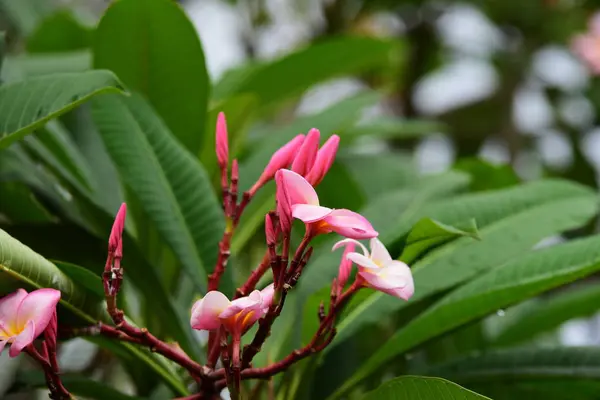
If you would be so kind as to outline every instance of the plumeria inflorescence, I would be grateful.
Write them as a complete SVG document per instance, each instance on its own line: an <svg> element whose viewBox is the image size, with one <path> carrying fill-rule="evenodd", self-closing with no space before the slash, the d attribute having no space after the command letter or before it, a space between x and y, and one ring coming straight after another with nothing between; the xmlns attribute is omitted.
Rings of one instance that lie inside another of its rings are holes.
<svg viewBox="0 0 600 400"><path fill-rule="evenodd" d="M217 117L216 136L216 152L222 192L223 208L226 225L219 245L217 263L208 278L208 292L192 306L190 324L192 329L209 331L206 365L202 365L190 357L175 344L167 343L149 332L130 323L118 305L117 300L124 274L122 263L126 208L124 203L117 213L109 239L108 254L103 276L106 307L113 324L99 322L94 326L69 330L72 335L99 335L145 347L183 367L197 383L197 392L186 399L215 399L226 385L233 399L239 399L242 379L267 379L285 370L298 361L324 349L336 337L335 322L344 306L359 289L368 287L408 301L415 289L408 265L393 259L378 237L378 233L365 217L351 210L330 208L320 204L315 187L321 183L334 162L341 138L334 134L319 148L321 135L318 129L311 129L306 135L300 134L276 151L255 183L240 196L238 192L239 164L235 158L231 163L225 114L221 113ZM312 241L316 236L333 233L344 237L332 249L344 248L337 277L332 282L328 308L323 303L316 311L320 324L310 341L280 360L261 367L254 366L253 361L270 334L273 324L282 312L288 294L299 281L313 254ZM56 307L61 293L53 289L41 289L31 293L20 290L0 300L0 351L7 342L11 344L10 355L14 356L24 349L43 365L51 392L58 399L71 398L60 382L56 360ZM266 249L259 264L236 290L231 301L220 289L220 279L228 265L231 241L245 209L257 192L272 179L276 185L276 206L265 215ZM299 245L292 250L291 239L294 218L302 221L306 229ZM242 348L241 339L254 324L259 324L253 338ZM44 332L43 352L38 352L33 345L33 340ZM259 291L256 287L270 269L271 282ZM370 239L370 252L359 240ZM353 264L357 265L357 274L352 274Z"/></svg>

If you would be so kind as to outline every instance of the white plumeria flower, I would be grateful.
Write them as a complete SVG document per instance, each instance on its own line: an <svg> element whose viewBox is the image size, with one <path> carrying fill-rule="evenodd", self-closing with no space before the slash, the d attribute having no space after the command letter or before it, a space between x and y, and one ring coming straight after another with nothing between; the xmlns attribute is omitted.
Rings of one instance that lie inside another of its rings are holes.
<svg viewBox="0 0 600 400"><path fill-rule="evenodd" d="M376 237L370 240L371 253L369 252L363 244L353 239L347 239L337 242L332 249L335 250L351 243L357 244L362 249L363 253L351 252L346 255L346 258L357 264L359 276L364 279L366 286L405 300L407 300L414 294L414 283L410 268L404 263L397 260L393 260L386 248Z"/></svg>

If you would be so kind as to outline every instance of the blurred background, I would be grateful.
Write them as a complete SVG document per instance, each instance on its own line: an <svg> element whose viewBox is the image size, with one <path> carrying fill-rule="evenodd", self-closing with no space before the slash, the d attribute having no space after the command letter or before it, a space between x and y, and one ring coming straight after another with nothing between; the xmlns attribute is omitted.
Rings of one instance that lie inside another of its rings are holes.
<svg viewBox="0 0 600 400"><path fill-rule="evenodd" d="M214 108L234 93L237 82L251 75L257 97L238 97L229 114L240 159L248 161L265 140L279 143L275 135L282 130L296 134L313 126L339 135L353 145L340 154L343 168L325 190L334 192L349 179L360 182L367 198L384 192L390 179L406 182L453 169L464 170L482 178L473 180L471 190L483 190L548 176L563 177L597 188L600 169L600 82L570 48L575 36L588 30L588 20L600 6L600 1L570 0L484 0L460 1L356 0L191 0L179 1L200 35L211 82ZM91 31L110 2L105 0L0 0L0 31L6 31L6 50L1 77L4 84L40 74L87 69L91 62L89 46ZM13 190L18 172L13 157L0 152L0 225L19 239L19 222L30 223L27 215L16 215L14 204L21 192ZM568 322L546 340L572 345L600 344L600 318L593 317ZM94 356L93 346L82 341L74 341L65 346L62 355L71 369L85 368ZM363 165L374 156L391 177L366 175ZM258 68L277 63L291 64L284 75L252 74ZM19 360L8 360L3 353L0 375L9 374ZM489 322L491 330L497 318L507 318L509 313L501 309ZM100 152L91 142L87 144L89 158ZM539 245L554 243L562 239L556 236ZM354 41L335 40L350 36L358 39ZM11 379L1 380L6 388ZM247 259L256 257L248 250Z"/></svg>

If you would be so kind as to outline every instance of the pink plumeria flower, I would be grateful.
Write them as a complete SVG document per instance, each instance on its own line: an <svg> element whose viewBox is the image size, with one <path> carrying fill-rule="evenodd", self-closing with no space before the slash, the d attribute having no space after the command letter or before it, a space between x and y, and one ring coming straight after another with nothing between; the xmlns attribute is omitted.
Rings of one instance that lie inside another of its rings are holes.
<svg viewBox="0 0 600 400"><path fill-rule="evenodd" d="M321 206L316 192L307 180L298 174L289 170L283 169L277 172L280 177L276 177L278 184L283 185L282 193L287 197L293 217L299 219L304 222L309 232L313 235L335 232L346 237L356 239L363 239L376 237L378 234L373 228L366 218L357 213L344 209L333 209Z"/></svg>
<svg viewBox="0 0 600 400"><path fill-rule="evenodd" d="M358 274L365 281L365 285L374 289L402 299L407 300L414 294L414 284L410 268L404 263L397 260L393 260L386 248L377 238L373 238L370 242L371 252L369 253L363 244L355 240L349 239L342 240L334 245L333 250L346 245L355 244L362 248L363 254L352 252L346 254L346 258L358 265Z"/></svg>
<svg viewBox="0 0 600 400"><path fill-rule="evenodd" d="M594 74L600 74L600 13L597 13L591 17L588 24L590 30L586 33L575 36L571 44L572 51L587 64Z"/></svg>
<svg viewBox="0 0 600 400"><path fill-rule="evenodd" d="M265 315L272 302L274 294L274 288L272 283L261 291L255 290L247 296L230 301L223 293L216 291L210 291L201 299L196 302L192 308L191 325L193 329L202 330L215 330L222 326L233 335L241 336L257 321Z"/></svg>
<svg viewBox="0 0 600 400"><path fill-rule="evenodd" d="M15 292L0 299L0 353L8 342L11 344L9 352L10 357L16 357L22 350L33 342L47 327L54 317L56 312L56 308L61 296L60 291L54 289L44 288L29 293L23 289L19 289Z"/></svg>

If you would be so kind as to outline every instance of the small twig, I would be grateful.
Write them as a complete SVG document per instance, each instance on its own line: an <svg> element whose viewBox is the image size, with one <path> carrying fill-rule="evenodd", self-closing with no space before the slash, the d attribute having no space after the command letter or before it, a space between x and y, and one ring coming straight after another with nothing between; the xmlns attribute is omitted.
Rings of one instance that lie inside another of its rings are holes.
<svg viewBox="0 0 600 400"><path fill-rule="evenodd" d="M46 380L50 393L49 397L54 400L68 400L72 399L72 396L62 383L58 369L58 365L52 363L49 359L49 355L45 344L44 342L42 350L43 354L39 352L32 343L24 350L37 362L38 362L43 369Z"/></svg>
<svg viewBox="0 0 600 400"><path fill-rule="evenodd" d="M246 296L255 289L256 285L264 274L269 268L271 264L270 263L271 258L269 250L267 250L264 255L260 263L255 270L253 270L250 276L244 284L240 288L236 289L235 299Z"/></svg>

